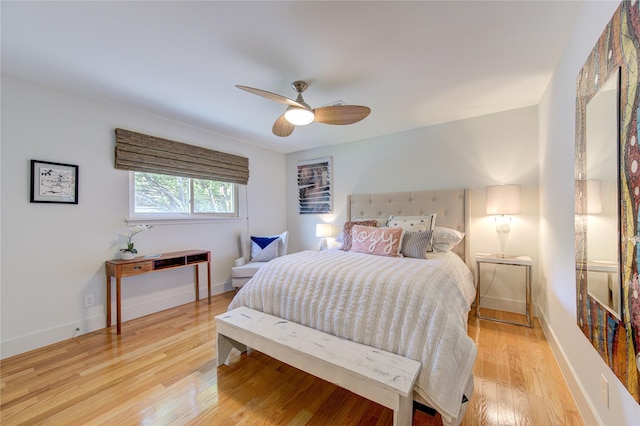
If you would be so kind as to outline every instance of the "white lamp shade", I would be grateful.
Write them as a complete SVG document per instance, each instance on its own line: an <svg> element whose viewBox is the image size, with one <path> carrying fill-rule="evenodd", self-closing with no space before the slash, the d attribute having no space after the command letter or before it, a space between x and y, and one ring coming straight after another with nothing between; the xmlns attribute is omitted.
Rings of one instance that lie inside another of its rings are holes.
<svg viewBox="0 0 640 426"><path fill-rule="evenodd" d="M316 227L316 237L325 238L330 237L332 236L333 228L331 224L325 223L321 223L323 224L317 224Z"/></svg>
<svg viewBox="0 0 640 426"><path fill-rule="evenodd" d="M284 114L286 120L290 123L296 125L307 125L314 121L314 115L313 111L295 106L291 106L287 108Z"/></svg>
<svg viewBox="0 0 640 426"><path fill-rule="evenodd" d="M520 185L506 185L490 186L486 188L486 214L491 215L511 215L520 214L521 209L520 204Z"/></svg>

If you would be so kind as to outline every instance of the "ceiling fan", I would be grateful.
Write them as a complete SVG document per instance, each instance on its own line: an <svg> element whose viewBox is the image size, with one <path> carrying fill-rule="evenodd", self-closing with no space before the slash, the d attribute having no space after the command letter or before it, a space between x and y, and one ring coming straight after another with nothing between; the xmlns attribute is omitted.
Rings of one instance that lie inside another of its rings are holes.
<svg viewBox="0 0 640 426"><path fill-rule="evenodd" d="M276 120L272 128L273 133L277 136L284 137L291 135L296 125L305 125L315 122L337 125L344 125L356 123L367 117L370 113L370 108L364 106L352 105L345 105L341 102L329 106L325 106L313 109L305 102L301 93L307 89L308 85L305 81L295 81L291 86L298 94L295 101L280 95L260 89L239 85L235 87L246 91L289 106L284 113Z"/></svg>

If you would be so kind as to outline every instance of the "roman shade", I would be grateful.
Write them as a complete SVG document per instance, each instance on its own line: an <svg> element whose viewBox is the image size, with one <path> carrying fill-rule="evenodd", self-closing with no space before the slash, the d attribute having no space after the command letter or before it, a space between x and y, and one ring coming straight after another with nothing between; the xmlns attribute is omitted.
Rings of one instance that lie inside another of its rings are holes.
<svg viewBox="0 0 640 426"><path fill-rule="evenodd" d="M116 128L115 168L125 170L171 175L241 184L247 184L249 176L248 158L143 134L123 129Z"/></svg>

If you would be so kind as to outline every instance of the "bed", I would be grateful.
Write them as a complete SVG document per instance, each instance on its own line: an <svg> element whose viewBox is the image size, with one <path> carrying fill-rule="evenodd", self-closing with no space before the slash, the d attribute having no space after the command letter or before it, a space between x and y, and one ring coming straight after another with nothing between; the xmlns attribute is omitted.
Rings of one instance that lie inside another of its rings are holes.
<svg viewBox="0 0 640 426"><path fill-rule="evenodd" d="M428 252L427 259L389 257L339 250L303 251L272 260L253 277L234 297L229 309L245 306L334 335L401 355L419 361L422 366L414 388L414 400L439 411L445 425L455 425L461 422L473 390L473 370L477 349L467 334L467 317L476 294L472 275L467 263L468 235L448 252ZM467 191L463 189L398 193L349 195L347 202L347 218L383 219L392 215L420 216L437 213L435 226L466 233L468 220Z"/></svg>

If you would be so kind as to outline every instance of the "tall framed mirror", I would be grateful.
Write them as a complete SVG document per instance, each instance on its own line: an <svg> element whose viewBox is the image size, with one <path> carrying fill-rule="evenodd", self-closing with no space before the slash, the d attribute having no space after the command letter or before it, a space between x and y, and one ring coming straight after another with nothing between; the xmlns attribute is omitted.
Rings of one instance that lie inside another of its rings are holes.
<svg viewBox="0 0 640 426"><path fill-rule="evenodd" d="M636 400L640 403L640 361L635 361L640 351L640 291L638 269L640 258L640 150L638 146L640 87L639 81L640 71L640 2L623 1L608 24L577 77L576 114L575 215L576 245L576 282L577 324L607 364Z"/></svg>

